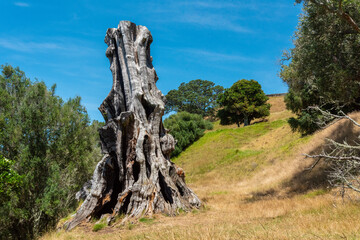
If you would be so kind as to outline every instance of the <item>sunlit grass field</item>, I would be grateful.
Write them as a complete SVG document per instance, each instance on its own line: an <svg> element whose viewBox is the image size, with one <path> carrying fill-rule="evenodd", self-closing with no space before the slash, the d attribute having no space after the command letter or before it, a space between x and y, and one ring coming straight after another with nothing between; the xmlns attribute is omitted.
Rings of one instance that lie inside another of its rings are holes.
<svg viewBox="0 0 360 240"><path fill-rule="evenodd" d="M86 223L69 232L59 230L46 234L42 239L206 239L360 239L360 202L355 200L351 201L338 197L336 189L329 189L324 178L324 166L319 166L310 172L306 170L311 164L313 160L305 159L302 154L319 151L324 143L324 137L342 137L341 132L345 134L350 127L344 123L340 122L311 136L303 137L298 133L292 132L286 120L293 115L284 108L283 97L271 97L269 101L272 105L271 116L264 120L255 120L253 124L245 128L238 128L234 125L224 127L215 122L213 130L209 131L198 141L173 160L178 165L185 170L187 182L203 202L202 208L191 212L180 211L177 217L169 217L161 215L131 221L122 225L119 221L113 225L94 230L94 222Z"/></svg>

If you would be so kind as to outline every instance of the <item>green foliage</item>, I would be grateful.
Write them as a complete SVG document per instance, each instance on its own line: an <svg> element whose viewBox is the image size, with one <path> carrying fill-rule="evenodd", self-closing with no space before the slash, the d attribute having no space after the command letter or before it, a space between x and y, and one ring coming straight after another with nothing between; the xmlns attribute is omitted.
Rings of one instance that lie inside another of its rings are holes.
<svg viewBox="0 0 360 240"><path fill-rule="evenodd" d="M226 89L224 93L219 95L218 101L221 107L224 107L218 111L218 115L221 121L219 122L223 125L227 125L229 124L236 123L239 127L242 122L246 126L250 124L251 120L267 116L270 114L270 104L266 104L268 98L262 90L260 85L257 81L253 80L248 80L242 79L233 84L231 88Z"/></svg>
<svg viewBox="0 0 360 240"><path fill-rule="evenodd" d="M20 188L22 183L23 176L20 176L13 168L14 161L7 159L0 155L0 202L2 203L6 201L10 200L13 191L17 192Z"/></svg>
<svg viewBox="0 0 360 240"><path fill-rule="evenodd" d="M18 202L18 196L21 190L23 182L23 176L20 175L13 169L14 161L7 159L0 155L0 217L0 239L6 239L11 237L11 223L8 222L8 218L5 216L9 216L11 214L19 218L23 217L23 211L19 208L12 208L13 204Z"/></svg>
<svg viewBox="0 0 360 240"><path fill-rule="evenodd" d="M100 155L100 150L97 144L97 133L96 128L99 124L95 122L91 126L85 109L80 102L80 96L65 102L59 97L55 95L55 85L49 90L43 82L31 82L19 68L14 68L9 65L1 66L2 71L0 78L0 153L12 162L2 161L0 166L5 168L5 176L2 180L8 195L0 204L1 223L0 232L0 238L15 238L24 239L33 238L52 227L61 216L65 216L71 209L76 207L74 196L81 186L90 176L97 159L92 158ZM9 173L16 178L9 178ZM21 182L16 181L21 178Z"/></svg>
<svg viewBox="0 0 360 240"><path fill-rule="evenodd" d="M165 128L169 129L171 134L177 141L177 143L174 151L171 156L176 156L180 154L183 150L189 146L194 142L204 135L204 131L207 130L212 129L213 127L212 123L208 121L203 119L201 115L188 113L189 112L179 112L179 113L172 115L168 118L164 120L164 124Z"/></svg>
<svg viewBox="0 0 360 240"><path fill-rule="evenodd" d="M171 111L180 112L185 111L190 113L199 114L203 116L208 116L213 117L215 113L215 109L217 106L216 100L218 95L224 91L223 87L216 85L212 82L207 80L196 79L198 80L193 80L187 83L182 83L177 90L173 90L169 91L165 98L167 99L165 112L168 113L173 112Z"/></svg>
<svg viewBox="0 0 360 240"><path fill-rule="evenodd" d="M317 106L336 114L341 110L347 113L359 109L360 91L360 87L359 83L360 79L359 69L360 61L360 34L354 30L353 26L344 19L342 14L339 14L339 1L331 0L329 1L308 0L304 1L296 1L304 3L303 13L300 17L298 24L297 30L294 35L294 43L295 47L284 53L282 67L280 76L289 85L289 92L285 99L287 108L293 111L297 116L297 118L292 118L289 122L294 130L298 130L304 134L314 132L318 127L318 123L322 121L320 114L308 108L310 106ZM360 22L360 1L342 1L341 7L345 14L349 14L355 22Z"/></svg>

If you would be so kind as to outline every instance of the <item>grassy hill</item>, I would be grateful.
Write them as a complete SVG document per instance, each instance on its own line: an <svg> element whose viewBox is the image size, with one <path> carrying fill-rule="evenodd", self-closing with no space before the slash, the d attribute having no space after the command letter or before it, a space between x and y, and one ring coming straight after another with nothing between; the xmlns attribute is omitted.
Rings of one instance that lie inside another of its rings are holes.
<svg viewBox="0 0 360 240"><path fill-rule="evenodd" d="M313 162L303 157L302 153L313 153L321 150L325 136L340 140L351 134L358 133L345 122L340 122L311 136L302 137L297 133L293 133L287 123L287 119L293 115L285 109L282 96L269 98L272 105L270 117L264 121L255 122L250 126L238 129L235 125L223 126L216 123L213 130L207 132L202 138L173 160L185 170L187 182L205 204L201 209L186 213L180 210L178 216L172 217L157 215L152 218L145 218L124 225L116 224L96 232L92 231L94 223L84 224L70 232L59 231L47 234L43 239L201 239L360 239L360 226L358 222L360 215L360 205L355 202L344 201L336 195L336 190L327 189L325 171L326 166L321 165L310 172L305 169ZM355 119L360 114L354 114Z"/></svg>

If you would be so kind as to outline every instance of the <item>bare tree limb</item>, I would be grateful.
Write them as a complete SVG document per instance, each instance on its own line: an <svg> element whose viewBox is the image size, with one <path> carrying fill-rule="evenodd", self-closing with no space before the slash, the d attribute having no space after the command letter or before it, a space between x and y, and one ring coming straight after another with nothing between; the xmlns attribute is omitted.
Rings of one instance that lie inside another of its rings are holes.
<svg viewBox="0 0 360 240"><path fill-rule="evenodd" d="M308 158L324 158L334 160L339 160L343 161L348 160L355 160L360 161L360 157L352 156L333 156L325 154L321 154L313 155L303 154Z"/></svg>
<svg viewBox="0 0 360 240"><path fill-rule="evenodd" d="M342 143L337 142L331 139L327 138L326 140L335 146L347 149L353 149L360 150L360 146L356 145L357 146L350 145L347 143L346 142L342 144Z"/></svg>
<svg viewBox="0 0 360 240"><path fill-rule="evenodd" d="M327 147L328 149L319 154L309 155L311 154L303 154L307 158L312 158L317 160L310 166L308 170L312 170L322 160L326 162L330 168L328 176L329 178L329 183L333 186L339 188L341 196L345 198L346 188L356 192L360 192L360 136L357 136L358 141L353 140L351 145L343 139L343 143L327 138L326 140L328 143ZM327 126L331 125L342 119L350 121L352 125L360 127L360 124L342 111L337 114L330 113L329 111L325 111L316 106L307 108L312 109L320 112L328 122L329 119L333 122L327 123Z"/></svg>
<svg viewBox="0 0 360 240"><path fill-rule="evenodd" d="M349 116L347 115L342 111L339 112L341 115L334 114L327 111L325 111L320 108L316 106L311 106L307 108L309 109L313 109L318 111L324 116L332 118L337 121L342 119L346 119L351 121L355 126L360 127L360 124Z"/></svg>

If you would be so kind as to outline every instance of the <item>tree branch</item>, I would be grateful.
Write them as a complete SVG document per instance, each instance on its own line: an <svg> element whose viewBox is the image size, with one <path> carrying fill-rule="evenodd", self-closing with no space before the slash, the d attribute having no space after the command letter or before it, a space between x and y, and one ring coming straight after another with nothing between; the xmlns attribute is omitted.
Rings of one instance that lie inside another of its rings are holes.
<svg viewBox="0 0 360 240"><path fill-rule="evenodd" d="M353 146L346 143L346 142L342 144L331 139L325 139L335 146L347 149L354 150L360 150L360 146Z"/></svg>
<svg viewBox="0 0 360 240"><path fill-rule="evenodd" d="M338 9L333 9L328 6L328 2L326 1L321 3L316 0L308 0L312 3L320 6L324 8L326 11L337 14L338 16L344 20L358 33L360 33L360 29L359 25L355 22L351 16L343 10L342 1L343 0L339 0L339 2Z"/></svg>
<svg viewBox="0 0 360 240"><path fill-rule="evenodd" d="M311 106L307 108L309 109L313 109L318 111L323 115L329 117L331 117L338 120L345 119L350 120L355 126L360 127L360 124L349 116L347 115L342 111L338 112L343 115L339 115L333 114L327 111L325 111L320 108L316 106Z"/></svg>
<svg viewBox="0 0 360 240"><path fill-rule="evenodd" d="M352 156L333 156L325 154L321 154L313 155L303 154L308 158L323 158L335 160L343 160L341 161L348 160L355 160L360 161L360 157Z"/></svg>

